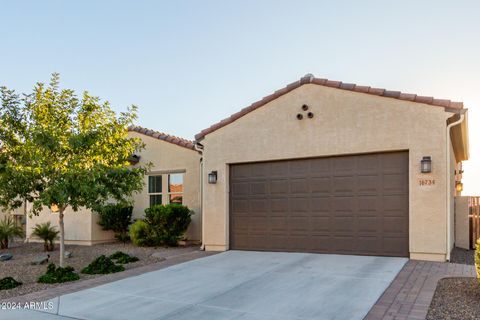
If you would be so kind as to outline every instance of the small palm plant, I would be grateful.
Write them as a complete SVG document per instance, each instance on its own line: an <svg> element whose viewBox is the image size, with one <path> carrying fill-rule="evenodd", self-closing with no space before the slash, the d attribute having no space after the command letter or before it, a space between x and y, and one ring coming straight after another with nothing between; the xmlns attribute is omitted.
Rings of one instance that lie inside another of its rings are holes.
<svg viewBox="0 0 480 320"><path fill-rule="evenodd" d="M45 222L47 223L37 224L33 230L32 235L36 236L44 240L44 251L53 251L54 249L54 240L58 238L59 231L57 231L55 227L51 226L51 222Z"/></svg>
<svg viewBox="0 0 480 320"><path fill-rule="evenodd" d="M0 222L0 249L8 249L9 243L15 236L22 237L23 237L23 229L19 226L16 225L12 217L8 216L5 216Z"/></svg>

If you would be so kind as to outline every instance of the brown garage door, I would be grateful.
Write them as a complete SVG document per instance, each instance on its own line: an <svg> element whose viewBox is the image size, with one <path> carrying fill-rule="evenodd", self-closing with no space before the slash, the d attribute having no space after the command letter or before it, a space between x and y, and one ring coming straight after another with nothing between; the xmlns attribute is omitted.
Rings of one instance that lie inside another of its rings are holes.
<svg viewBox="0 0 480 320"><path fill-rule="evenodd" d="M287 251L394 256L408 256L408 152L386 153L256 163L236 164L230 166L230 248L241 250Z"/></svg>

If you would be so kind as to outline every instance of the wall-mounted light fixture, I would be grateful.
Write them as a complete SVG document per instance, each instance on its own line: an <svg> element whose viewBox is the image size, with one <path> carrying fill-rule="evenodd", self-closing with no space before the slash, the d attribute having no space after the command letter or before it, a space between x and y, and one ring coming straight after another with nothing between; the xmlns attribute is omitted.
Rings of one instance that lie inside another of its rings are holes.
<svg viewBox="0 0 480 320"><path fill-rule="evenodd" d="M424 156L422 160L421 161L421 173L430 173L432 169L432 163L431 156Z"/></svg>
<svg viewBox="0 0 480 320"><path fill-rule="evenodd" d="M217 171L211 171L208 175L208 183L211 184L216 184L217 180Z"/></svg>
<svg viewBox="0 0 480 320"><path fill-rule="evenodd" d="M463 183L459 181L457 181L455 187L457 192L462 192L463 190Z"/></svg>
<svg viewBox="0 0 480 320"><path fill-rule="evenodd" d="M140 156L136 154L131 155L127 160L130 162L131 165L137 164L139 162L140 158Z"/></svg>
<svg viewBox="0 0 480 320"><path fill-rule="evenodd" d="M50 207L52 213L58 213L60 210L57 204L52 204Z"/></svg>

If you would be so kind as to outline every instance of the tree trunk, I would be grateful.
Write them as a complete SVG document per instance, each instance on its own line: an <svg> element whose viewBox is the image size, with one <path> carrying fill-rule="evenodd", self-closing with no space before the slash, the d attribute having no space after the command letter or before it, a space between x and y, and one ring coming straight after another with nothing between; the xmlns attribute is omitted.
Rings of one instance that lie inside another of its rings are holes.
<svg viewBox="0 0 480 320"><path fill-rule="evenodd" d="M64 240L65 235L64 226L64 219L63 221L64 215L64 208L61 208L59 212L59 219L60 239L60 267L64 267L64 253L65 249Z"/></svg>

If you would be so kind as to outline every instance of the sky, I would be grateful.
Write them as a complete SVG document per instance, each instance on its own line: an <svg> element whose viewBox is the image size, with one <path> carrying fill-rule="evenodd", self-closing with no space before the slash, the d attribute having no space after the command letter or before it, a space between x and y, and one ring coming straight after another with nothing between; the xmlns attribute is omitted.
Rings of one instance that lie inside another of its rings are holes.
<svg viewBox="0 0 480 320"><path fill-rule="evenodd" d="M36 82L48 82L52 72L60 72L62 87L75 89L79 94L85 90L110 102L116 111L123 111L132 104L139 106L138 125L191 139L196 133L308 73L319 77L464 102L469 111L470 159L464 163L464 195L480 195L480 143L475 138L479 136L480 106L480 1L367 1L248 0L226 1L195 0L157 1L26 1L2 1L0 8L0 84L21 92L30 92Z"/></svg>

